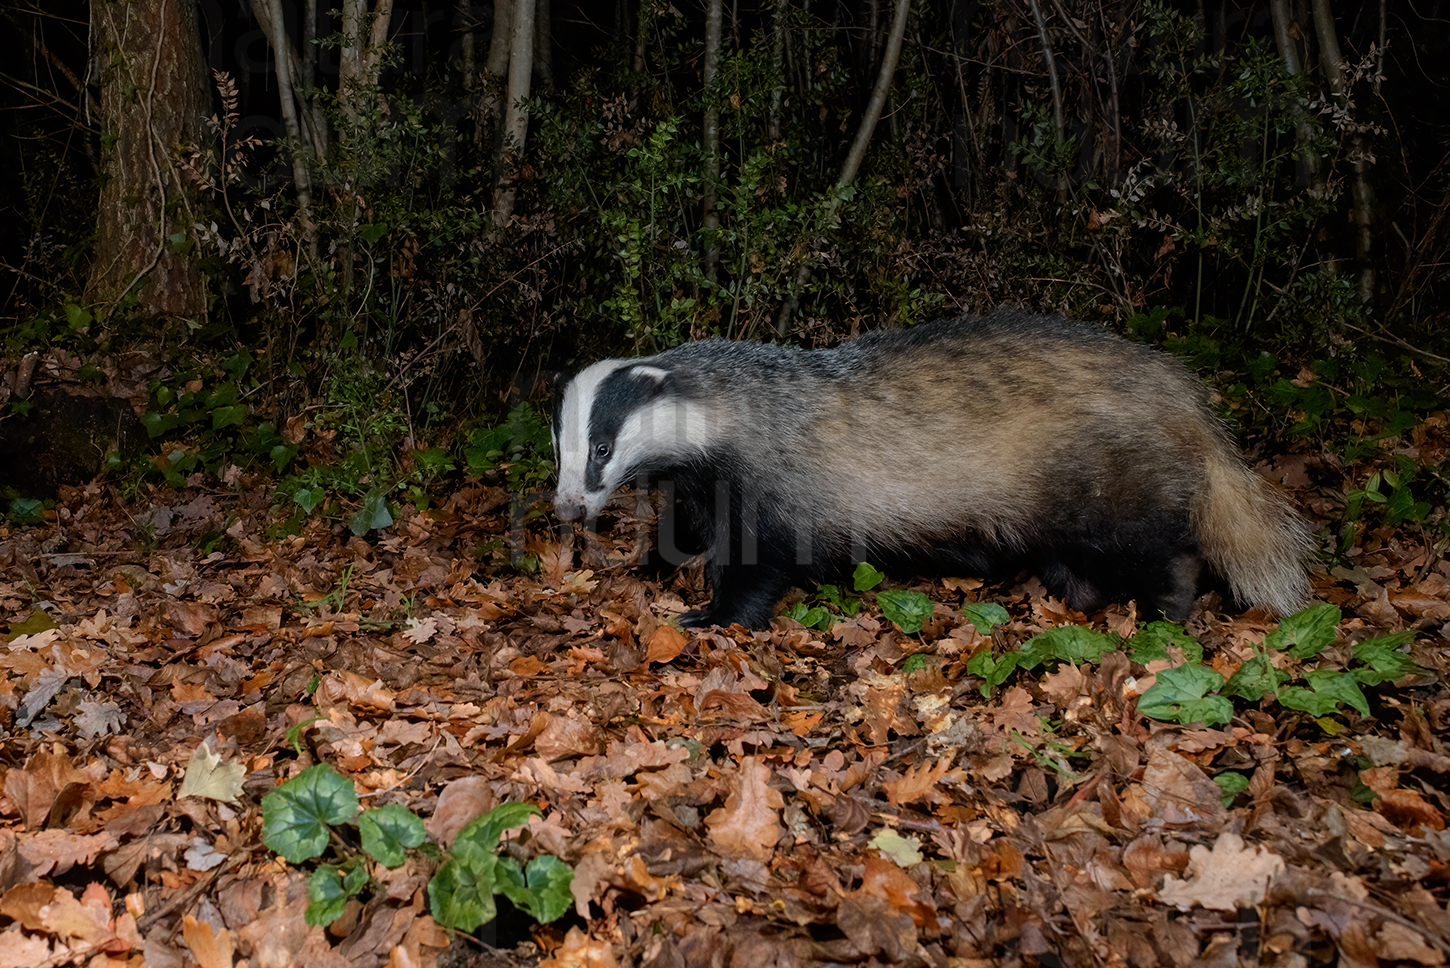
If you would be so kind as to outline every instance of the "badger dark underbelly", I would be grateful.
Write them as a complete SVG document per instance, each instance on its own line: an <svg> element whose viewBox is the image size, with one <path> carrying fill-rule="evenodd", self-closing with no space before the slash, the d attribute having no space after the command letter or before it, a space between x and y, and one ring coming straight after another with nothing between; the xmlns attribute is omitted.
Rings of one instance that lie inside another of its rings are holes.
<svg viewBox="0 0 1450 968"><path fill-rule="evenodd" d="M790 583L820 579L863 559L888 567L999 576L1030 568L1073 607L1090 610L1108 599L1134 597L1176 619L1187 616L1204 565L1224 575L1239 598L1284 612L1308 595L1302 561L1309 539L1295 515L1245 464L1206 405L1206 388L1174 360L1159 352L1067 320L1000 311L989 316L874 333L829 351L806 351L715 341L688 344L647 359L599 363L579 374L566 390L556 431L561 469L557 507L562 518L590 517L620 483L645 475L663 483L669 500L660 530L660 558L673 562L707 554L714 601L710 609L682 617L687 623L764 625Z"/></svg>

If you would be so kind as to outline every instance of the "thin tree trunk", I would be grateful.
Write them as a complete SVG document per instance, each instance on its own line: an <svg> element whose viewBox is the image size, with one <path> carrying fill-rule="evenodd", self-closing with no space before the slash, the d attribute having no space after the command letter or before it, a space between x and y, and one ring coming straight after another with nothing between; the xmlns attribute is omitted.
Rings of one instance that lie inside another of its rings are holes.
<svg viewBox="0 0 1450 968"><path fill-rule="evenodd" d="M465 90L472 91L477 83L476 46L472 18L472 0L456 0L455 9L460 32L460 60Z"/></svg>
<svg viewBox="0 0 1450 968"><path fill-rule="evenodd" d="M317 19L317 0L305 0L303 13L302 36L302 63L301 78L303 88L309 90L315 87L315 76L317 57L316 31Z"/></svg>
<svg viewBox="0 0 1450 968"><path fill-rule="evenodd" d="M306 61L299 56L286 33L283 18L275 16L271 0L251 0L252 11L279 63L276 70L280 71L284 63L288 71L287 89L293 91L293 104L300 132L299 143L307 145L316 158L326 157L329 145L329 136L325 121L314 111L299 87L310 86L305 77ZM274 46L279 40L285 45L280 51Z"/></svg>
<svg viewBox="0 0 1450 968"><path fill-rule="evenodd" d="M1270 9L1276 45L1289 73L1297 76L1303 71L1297 43L1293 36L1293 22L1288 0L1270 0ZM1296 112L1301 118L1296 128L1296 137L1299 147L1299 155L1305 177L1309 184L1317 185L1321 180L1320 160L1311 147L1314 134L1312 126L1301 103Z"/></svg>
<svg viewBox="0 0 1450 968"><path fill-rule="evenodd" d="M344 112L354 125L361 125L365 120L359 106L363 101L377 96L377 87L383 53L388 40L393 0L378 0L375 9L369 15L368 0L342 0L342 29L343 41L339 61L339 94ZM370 15L371 23L365 37L363 25Z"/></svg>
<svg viewBox="0 0 1450 968"><path fill-rule="evenodd" d="M534 16L535 0L516 0L512 13L506 112L504 130L504 143L499 160L500 179L494 195L493 227L495 232L503 232L513 213L515 169L522 157L526 141L529 117L525 101L529 97L532 74L532 56L534 45Z"/></svg>
<svg viewBox="0 0 1450 968"><path fill-rule="evenodd" d="M888 95L902 46L911 0L897 0L891 31L884 48L876 83L853 142L825 210L825 222L827 226L833 224L844 201L843 190L852 184L863 160ZM790 319L799 300L798 294L810 280L812 265L808 256L803 256L792 293L788 294L781 307L776 323L777 334L783 337L787 332Z"/></svg>
<svg viewBox="0 0 1450 968"><path fill-rule="evenodd" d="M540 88L545 92L553 90L554 80L552 69L552 36L550 0L538 0L535 7L534 58L533 69L538 78Z"/></svg>
<svg viewBox="0 0 1450 968"><path fill-rule="evenodd" d="M1368 180L1368 156L1362 135L1356 134L1351 141L1354 176L1352 183L1353 217L1356 224L1356 260L1358 269L1357 288L1360 305L1367 305L1373 297L1375 282L1374 268L1371 261L1372 245L1373 193ZM1328 0L1313 0L1313 15L1320 46L1320 60L1332 91L1340 105L1348 107L1350 99L1346 72L1339 46L1334 18Z"/></svg>
<svg viewBox="0 0 1450 968"><path fill-rule="evenodd" d="M498 139L501 95L505 86L509 60L509 52L512 39L512 24L514 0L494 0L492 32L485 64L482 90L479 135L480 142L485 127ZM495 152L502 149L495 141Z"/></svg>
<svg viewBox="0 0 1450 968"><path fill-rule="evenodd" d="M772 91L767 126L767 137L773 143L779 140L781 135L781 110L783 94L787 86L785 82L785 23L784 12L787 0L775 0L771 7L772 29L771 65L772 79Z"/></svg>
<svg viewBox="0 0 1450 968"><path fill-rule="evenodd" d="M1066 139L1063 103L1056 65L1044 17L1038 0L1029 0L1039 36L1042 54L1049 79L1053 108L1055 148L1064 144ZM1065 176L1060 172L1057 177L1057 191L1060 199L1065 198L1067 185Z"/></svg>
<svg viewBox="0 0 1450 968"><path fill-rule="evenodd" d="M297 199L298 213L303 229L303 234L310 247L315 247L315 227L311 215L311 182L309 165L301 147L303 143L296 102L292 87L292 74L289 64L290 42L287 38L279 0L263 0L267 5L272 30L271 41L274 52L275 73L278 81L278 92L284 123L291 145L289 151Z"/></svg>
<svg viewBox="0 0 1450 968"><path fill-rule="evenodd" d="M201 120L207 109L200 44L192 4L186 0L113 0L91 4L93 55L100 84L100 114L104 132L101 170L105 176L97 203L96 247L87 285L88 300L108 310L130 293L143 314L205 319L208 305L195 249L183 243L191 237L195 184L180 176L176 162L179 147L201 141Z"/></svg>
<svg viewBox="0 0 1450 968"><path fill-rule="evenodd" d="M720 177L719 113L714 88L718 68L723 19L723 0L707 0L702 80L705 99L703 123L703 145L705 156L705 182L702 203L702 225L706 239L704 255L704 269L706 277L712 284L716 281L719 257L717 236L719 225L716 190Z"/></svg>

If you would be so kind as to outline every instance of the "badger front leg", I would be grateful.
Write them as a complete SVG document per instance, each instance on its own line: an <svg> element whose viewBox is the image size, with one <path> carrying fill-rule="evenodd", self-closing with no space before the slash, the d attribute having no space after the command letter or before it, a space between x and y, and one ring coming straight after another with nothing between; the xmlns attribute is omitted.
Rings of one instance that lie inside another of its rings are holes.
<svg viewBox="0 0 1450 968"><path fill-rule="evenodd" d="M680 625L688 627L725 626L737 624L750 628L766 628L775 612L775 606L791 585L791 570L776 563L765 562L753 564L731 564L711 563L710 576L713 598L709 608L685 612L679 616Z"/></svg>
<svg viewBox="0 0 1450 968"><path fill-rule="evenodd" d="M723 485L717 492L718 503L714 509L713 521L714 539L710 555L708 576L713 595L710 608L682 614L680 624L698 626L739 624L751 628L767 628L777 605L800 570L795 532L780 515L774 513L743 488L726 489ZM706 510L696 506L696 513Z"/></svg>

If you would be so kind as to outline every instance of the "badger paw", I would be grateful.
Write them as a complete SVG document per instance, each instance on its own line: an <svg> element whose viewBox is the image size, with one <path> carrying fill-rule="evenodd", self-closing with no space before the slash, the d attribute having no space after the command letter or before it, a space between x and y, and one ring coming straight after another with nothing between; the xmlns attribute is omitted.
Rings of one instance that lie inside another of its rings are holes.
<svg viewBox="0 0 1450 968"><path fill-rule="evenodd" d="M722 624L714 616L714 609L694 609L680 613L677 618L681 628L701 628Z"/></svg>

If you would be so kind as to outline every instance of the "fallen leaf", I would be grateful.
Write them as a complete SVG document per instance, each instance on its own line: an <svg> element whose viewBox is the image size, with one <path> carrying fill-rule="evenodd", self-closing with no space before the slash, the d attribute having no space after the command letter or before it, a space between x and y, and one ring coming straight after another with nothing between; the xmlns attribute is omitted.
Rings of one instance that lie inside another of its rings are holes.
<svg viewBox="0 0 1450 968"><path fill-rule="evenodd" d="M197 796L229 803L237 803L241 793L246 771L242 764L233 762L222 763L221 756L212 752L208 743L204 740L194 752L188 764L177 797Z"/></svg>
<svg viewBox="0 0 1450 968"><path fill-rule="evenodd" d="M712 843L723 856L748 858L763 861L768 859L782 832L778 813L784 802L782 795L767 784L773 773L768 766L753 757L747 757L731 777L733 783L724 806L705 817Z"/></svg>
<svg viewBox="0 0 1450 968"><path fill-rule="evenodd" d="M1163 886L1158 893L1158 899L1186 912L1196 905L1215 910L1232 911L1240 907L1251 907L1262 902L1273 877L1286 870L1282 858L1259 846L1246 846L1237 834L1226 832L1219 836L1212 850L1197 844L1190 850L1187 880L1182 880L1170 874L1165 877Z"/></svg>

